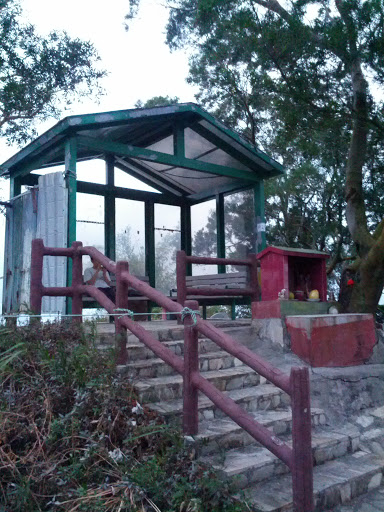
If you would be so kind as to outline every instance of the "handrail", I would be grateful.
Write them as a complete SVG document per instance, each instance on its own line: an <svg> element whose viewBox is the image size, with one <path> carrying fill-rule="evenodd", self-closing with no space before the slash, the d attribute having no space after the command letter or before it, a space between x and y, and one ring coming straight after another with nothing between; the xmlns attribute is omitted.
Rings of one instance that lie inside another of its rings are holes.
<svg viewBox="0 0 384 512"><path fill-rule="evenodd" d="M198 316L195 324L189 314L184 320L184 360L177 356L138 323L133 321L126 313L116 319L116 335L121 338L119 358L120 362L127 362L127 355L125 330L128 329L159 357L183 376L183 426L185 434L194 435L198 433L198 391L204 393L213 403L253 437L283 461L291 469L293 488L293 503L295 512L313 512L313 488L311 438L311 422L308 368L292 368L290 377L277 369L213 325ZM91 296L112 315L117 310L128 310L128 287L130 286L170 312L181 313L184 309L182 304L172 301L160 292L129 273L128 263L120 261L116 263L110 260L93 247L82 247L81 242L74 242L71 248L66 249L45 247L41 239L32 240L31 275L31 310L40 315L42 296L71 296L74 321L81 321L82 305L81 295L86 294ZM198 359L198 333L203 334L229 353L240 360L291 396L292 404L292 448L273 434L239 406L236 402L216 388L200 374ZM81 259L83 255L89 255L102 264L109 272L116 273L116 305L93 285L82 285L82 264ZM42 283L43 257L46 255L71 257L73 261L72 270L72 285L68 287L45 287ZM186 301L184 305L191 310L198 310L198 301ZM251 272L255 267L255 261L250 260Z"/></svg>

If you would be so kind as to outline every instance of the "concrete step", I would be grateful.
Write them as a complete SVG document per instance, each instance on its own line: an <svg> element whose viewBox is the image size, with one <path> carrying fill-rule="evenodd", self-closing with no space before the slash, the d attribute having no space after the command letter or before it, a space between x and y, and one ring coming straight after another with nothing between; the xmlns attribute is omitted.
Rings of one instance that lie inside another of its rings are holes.
<svg viewBox="0 0 384 512"><path fill-rule="evenodd" d="M257 445L250 445L242 448L234 449L228 451L223 454L216 454L199 459L218 471L223 478L233 480L233 485L238 489L244 489L252 484L260 482L278 475L288 473L289 469L284 463L265 448ZM352 453L358 449L358 440L355 436L327 430L323 428L318 428L312 432L312 447L314 463L318 465L323 463L343 456L348 453ZM279 438L291 446L291 440L284 435Z"/></svg>
<svg viewBox="0 0 384 512"><path fill-rule="evenodd" d="M198 445L199 454L202 456L213 454L218 452L223 454L227 450L247 446L251 444L256 444L255 440L232 420L220 418L201 422L199 426L199 433L194 437ZM291 408L287 407L279 410L266 411L262 411L251 413L255 420L272 431L276 436L287 435L291 432L292 424ZM311 408L312 426L325 425L326 421L325 415L321 409Z"/></svg>
<svg viewBox="0 0 384 512"><path fill-rule="evenodd" d="M346 504L335 507L337 508L332 508L332 512L384 512L384 487L382 486L354 499Z"/></svg>
<svg viewBox="0 0 384 512"><path fill-rule="evenodd" d="M271 410L290 404L290 396L275 386L268 384L260 384L260 385L224 392L245 410L250 412ZM181 417L183 409L183 399L177 399L149 404L148 405L151 409L155 410L160 414L168 418ZM227 418L227 416L211 402L211 400L201 393L199 396L199 421L209 420L215 418Z"/></svg>
<svg viewBox="0 0 384 512"><path fill-rule="evenodd" d="M119 366L119 373L135 379L140 378L155 378L165 376L174 375L177 373L172 367L168 365L160 358L153 358L151 359L137 360L124 366ZM233 356L224 351L217 351L205 353L199 355L199 368L201 372L218 370L230 368L238 366L243 366L242 362Z"/></svg>
<svg viewBox="0 0 384 512"><path fill-rule="evenodd" d="M127 346L129 361L135 362L134 361L151 359L155 359L157 358L156 354L139 341L134 341L128 340ZM202 354L221 351L221 348L211 340L204 338L198 339L199 349L199 354ZM183 355L184 351L184 340L175 340L171 341L161 342L173 352L177 355Z"/></svg>
<svg viewBox="0 0 384 512"><path fill-rule="evenodd" d="M348 502L354 498L377 488L381 485L384 467L384 458L358 451L351 455L347 455L336 460L330 461L318 466L314 467L314 486L315 512L323 512ZM290 473L272 478L246 488L245 492L248 505L255 512L293 512L292 495L292 482Z"/></svg>
<svg viewBox="0 0 384 512"><path fill-rule="evenodd" d="M178 398L182 398L183 384L183 378L179 375L171 376L143 379L133 383L137 394L140 401L147 402L155 402L161 400L172 400ZM239 389L257 385L260 381L260 376L250 368L245 366L239 366L221 370L204 372L203 371L202 376L211 382L217 388L222 391L229 391L235 389Z"/></svg>
<svg viewBox="0 0 384 512"><path fill-rule="evenodd" d="M182 325L179 325L174 322L157 322L139 322L147 330L157 339L163 342L170 341L183 340L184 336L184 329ZM252 337L251 320L235 320L237 321L215 322L211 323L218 327L235 338ZM107 345L114 344L115 334L115 328L114 324L98 324L94 334L96 343L100 345ZM139 342L138 338L128 331L127 334L128 343L132 343ZM87 332L93 332L95 328L85 328ZM205 338L201 334L199 338Z"/></svg>

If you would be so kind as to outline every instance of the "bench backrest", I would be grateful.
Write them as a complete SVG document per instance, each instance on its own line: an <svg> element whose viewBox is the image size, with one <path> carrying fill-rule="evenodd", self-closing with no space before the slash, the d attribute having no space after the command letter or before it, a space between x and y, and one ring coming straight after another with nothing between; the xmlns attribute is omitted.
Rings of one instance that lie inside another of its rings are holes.
<svg viewBox="0 0 384 512"><path fill-rule="evenodd" d="M186 276L186 286L189 288L216 288L220 289L241 288L247 288L249 285L249 279L247 271L240 271L238 272L227 273L219 274L214 274L195 276Z"/></svg>

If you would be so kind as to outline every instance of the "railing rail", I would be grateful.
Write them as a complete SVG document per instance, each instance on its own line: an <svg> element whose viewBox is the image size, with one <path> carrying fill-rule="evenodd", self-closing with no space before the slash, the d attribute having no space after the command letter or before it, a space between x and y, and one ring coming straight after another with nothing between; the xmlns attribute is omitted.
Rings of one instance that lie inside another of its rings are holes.
<svg viewBox="0 0 384 512"><path fill-rule="evenodd" d="M116 321L116 333L120 343L118 362L122 363L127 362L126 335L127 328L159 357L183 376L183 429L186 434L195 435L198 431L198 390L206 395L213 403L253 437L284 462L291 469L293 486L293 503L295 512L313 512L313 469L311 439L311 421L309 383L309 373L307 368L292 368L290 377L277 369L210 323L198 317L195 323L188 313L184 319L184 359L176 355L159 341L139 323L134 321L127 315L122 314ZM74 315L74 321L81 321L82 305L82 295L87 294L91 296L111 314L121 309L129 310L128 285L171 313L187 312L179 302L174 302L160 292L129 273L129 266L127 262L113 262L92 247L82 247L81 242L74 242L71 247L66 249L45 247L42 240L37 239L32 241L31 276L31 308L34 313L41 314L42 296L67 296L72 298L72 311ZM198 336L199 332L210 339L223 349L238 359L290 395L292 403L292 431L293 443L291 447L282 441L257 421L228 396L217 389L199 373L198 352ZM91 256L109 271L116 274L116 305L94 286L83 284L81 259L83 255ZM42 283L44 256L66 256L73 259L71 287L45 287ZM257 267L255 259L246 260L211 258L222 264L246 264L252 269L251 280L254 285L257 280ZM198 312L198 301L185 301L185 307ZM197 263L202 263L205 258L195 257L187 257Z"/></svg>

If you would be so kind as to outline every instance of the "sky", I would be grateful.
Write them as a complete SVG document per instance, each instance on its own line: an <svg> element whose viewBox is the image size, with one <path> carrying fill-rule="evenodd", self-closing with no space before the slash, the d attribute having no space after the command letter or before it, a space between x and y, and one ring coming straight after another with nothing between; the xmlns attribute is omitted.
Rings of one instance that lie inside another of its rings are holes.
<svg viewBox="0 0 384 512"><path fill-rule="evenodd" d="M81 103L75 103L70 110L65 111L62 116L132 108L139 99L145 101L154 96L177 96L181 102L194 102L197 90L185 82L188 72L188 54L184 51L170 52L165 43L165 28L169 12L160 0L142 0L139 14L130 24L128 33L125 29L124 17L128 10L128 0L113 0L109 2L90 0L66 0L66 2L55 2L51 0L21 0L24 20L33 23L40 34L47 34L52 30L66 30L70 36L92 41L101 58L100 66L108 71L108 76L101 82L106 92L98 101L94 98L83 99ZM94 197L86 202L87 208L78 207L78 219L101 218L102 206L99 199ZM138 219L134 214L137 202L127 202L118 205L117 220L117 228L123 229L127 219ZM100 226L80 222L78 226L78 239L88 238L99 243L102 238ZM158 226L171 228L176 227L173 215L159 207L157 216ZM10 147L0 141L0 162L3 162L19 150L16 146ZM143 228L141 220L132 223L132 233L136 243L143 243ZM91 165L93 174L104 175L104 163L95 161ZM8 182L0 184L0 199L8 199L9 194ZM4 215L0 215L0 246L3 246L5 223ZM56 118L37 127L41 134L56 123ZM212 205L200 206L199 217L205 219ZM0 250L0 277L3 273L3 251ZM85 163L82 168L78 168L79 172L87 172L87 167ZM2 290L2 284L0 280L0 298ZM201 222L196 224L196 229L201 226ZM77 203L84 206L84 200Z"/></svg>

